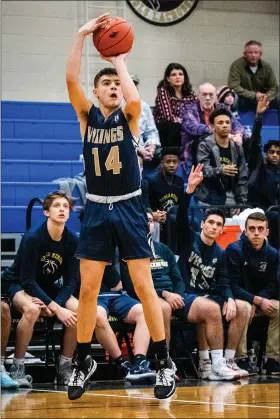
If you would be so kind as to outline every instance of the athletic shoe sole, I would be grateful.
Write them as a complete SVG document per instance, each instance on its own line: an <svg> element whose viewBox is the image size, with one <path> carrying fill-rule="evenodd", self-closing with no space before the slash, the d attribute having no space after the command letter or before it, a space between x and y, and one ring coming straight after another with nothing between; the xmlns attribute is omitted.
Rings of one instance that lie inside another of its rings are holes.
<svg viewBox="0 0 280 419"><path fill-rule="evenodd" d="M232 377L233 376L229 377L222 376L224 377L217 375L213 375L211 372L208 377L209 380L214 381L234 381L239 379L242 377L238 374L237 374Z"/></svg>
<svg viewBox="0 0 280 419"><path fill-rule="evenodd" d="M175 379L174 379L172 388L171 389L168 394L163 395L165 396L160 397L155 394L155 390L154 393L155 398L160 399L166 399L170 397L175 393L176 387L175 383Z"/></svg>

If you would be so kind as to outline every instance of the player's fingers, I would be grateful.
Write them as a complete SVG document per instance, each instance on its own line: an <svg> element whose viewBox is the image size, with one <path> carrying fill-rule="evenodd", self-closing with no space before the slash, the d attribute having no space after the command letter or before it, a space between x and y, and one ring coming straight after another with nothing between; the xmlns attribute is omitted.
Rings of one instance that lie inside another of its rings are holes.
<svg viewBox="0 0 280 419"><path fill-rule="evenodd" d="M97 22L100 22L102 20L107 20L109 15L110 15L110 12L106 12L108 13L105 13L101 15L97 18Z"/></svg>
<svg viewBox="0 0 280 419"><path fill-rule="evenodd" d="M202 169L202 165L199 163L197 166L195 171L197 172L195 173L200 173Z"/></svg>

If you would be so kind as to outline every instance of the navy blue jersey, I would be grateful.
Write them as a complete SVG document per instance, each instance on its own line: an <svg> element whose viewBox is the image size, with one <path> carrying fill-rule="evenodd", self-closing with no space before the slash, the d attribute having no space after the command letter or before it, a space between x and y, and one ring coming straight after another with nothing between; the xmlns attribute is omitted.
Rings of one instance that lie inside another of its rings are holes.
<svg viewBox="0 0 280 419"><path fill-rule="evenodd" d="M133 137L121 108L112 113L106 121L99 108L93 105L89 112L86 131L85 133L83 151L84 155L86 180L88 193L105 197L110 196L118 196L131 193L139 189L141 184L139 166L136 152L137 140Z"/></svg>

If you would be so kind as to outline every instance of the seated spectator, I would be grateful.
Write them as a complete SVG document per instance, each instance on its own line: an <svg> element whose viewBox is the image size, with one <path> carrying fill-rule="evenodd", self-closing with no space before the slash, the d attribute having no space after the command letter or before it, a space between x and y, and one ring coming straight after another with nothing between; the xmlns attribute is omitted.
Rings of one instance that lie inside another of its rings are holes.
<svg viewBox="0 0 280 419"><path fill-rule="evenodd" d="M266 211L272 206L279 205L280 181L280 140L269 140L264 146L264 157L262 154L261 138L262 116L268 106L268 101L265 95L259 101L257 107L257 113L256 118L258 126L257 134L251 137L248 162L249 175L248 186L248 203L253 207L258 207ZM266 212L268 219L270 232L268 238L271 245L279 250L279 210Z"/></svg>
<svg viewBox="0 0 280 419"><path fill-rule="evenodd" d="M150 106L145 102L141 100L141 106L142 108L140 120L140 134L139 145L137 149L137 153L143 158L145 171L150 171L154 168L159 164L159 159L158 155L161 147L158 131L156 127L153 115ZM139 78L137 74L132 74L131 77L136 87L138 88L140 82Z"/></svg>
<svg viewBox="0 0 280 419"><path fill-rule="evenodd" d="M262 53L262 43L252 40L245 44L244 56L233 62L230 67L228 79L228 84L238 96L238 107L240 111L246 111L252 109L256 109L257 102L265 93L270 101L270 107L279 107L278 91L278 87L276 79L270 64L267 62L261 59Z"/></svg>
<svg viewBox="0 0 280 419"><path fill-rule="evenodd" d="M249 361L247 355L247 332L248 326L255 316L261 315L270 317L266 350L267 361L263 367L269 374L280 374L279 351L279 300L279 284L280 278L279 253L266 242L266 238L268 234L268 224L267 219L263 213L256 212L249 215L245 224L245 230L239 240L229 245L226 250L226 254L228 269L231 285L235 298L245 301L249 304L249 313L247 323L244 327L244 332L238 348L238 354L241 358L239 366L246 369L249 367Z"/></svg>
<svg viewBox="0 0 280 419"><path fill-rule="evenodd" d="M74 257L78 240L76 234L69 230L65 225L73 208L73 200L63 192L56 191L47 195L43 202L43 210L47 220L38 227L34 227L23 235L14 263L2 273L2 288L14 306L22 315L17 327L14 360L9 372L13 379L19 382L20 387L31 387L32 377L25 375L25 355L32 337L34 326L39 316L51 317L56 316L66 327L62 354L59 361L58 378L60 382L67 384L71 375L71 367L72 359L76 346L76 314L78 302L75 296L79 289L79 261ZM63 285L60 286L60 277L63 277Z"/></svg>
<svg viewBox="0 0 280 419"><path fill-rule="evenodd" d="M197 156L197 161L203 165L203 182L196 189L195 195L199 205L226 205L245 204L247 200L247 170L242 146L238 144L230 139L231 125L231 114L228 110L223 108L214 110L208 119L213 127L213 134L201 141L198 147Z"/></svg>
<svg viewBox="0 0 280 419"><path fill-rule="evenodd" d="M198 102L185 107L183 112L182 127L182 148L183 156L185 161L181 164L182 168L182 175L186 181L191 168L192 164L196 164L197 149L201 140L214 132L210 122L210 113L216 109L224 108L226 106L216 102L216 89L211 83L205 83L199 87ZM238 143L242 142L242 137L244 133L244 128L238 120L232 116L232 122L230 134L231 139Z"/></svg>
<svg viewBox="0 0 280 419"><path fill-rule="evenodd" d="M181 64L176 63L172 63L167 66L164 75L164 79L159 82L157 89L157 95L155 100L154 117L159 133L162 147L181 147L181 130L182 114L183 108L186 103L191 103L197 100L196 96L192 89L187 71Z"/></svg>
<svg viewBox="0 0 280 419"><path fill-rule="evenodd" d="M19 383L11 378L4 367L6 350L10 334L11 328L11 317L10 308L9 304L1 298L1 389L19 388Z"/></svg>
<svg viewBox="0 0 280 419"><path fill-rule="evenodd" d="M231 380L248 375L248 372L239 368L234 361L236 349L238 346L247 317L247 307L245 301L234 300L228 277L224 252L217 244L215 240L222 233L225 220L224 214L221 210L213 208L206 211L201 226L201 234L197 233L189 226L187 214L191 196L195 189L203 180L202 170L203 166L199 164L196 169L192 168L188 181L186 192L179 206L177 216L177 232L179 256L178 264L186 287L184 315L188 322L197 324L197 331L199 355L199 369L202 378L208 378L212 380ZM227 344L224 359L223 354L224 343L222 315L229 324ZM212 366L209 358L209 347L211 352Z"/></svg>
<svg viewBox="0 0 280 419"><path fill-rule="evenodd" d="M104 277L113 276L113 280L116 282L116 286L110 288L103 283L100 292L97 303L97 318L95 331L95 335L98 341L109 354L117 366L123 370L126 380L135 383L140 380L148 378L155 381L156 377L156 373L151 371L146 356L150 341L150 335L145 320L143 309L141 303L137 300L129 296L122 288L122 284L120 280L120 275L115 266L110 266L105 268ZM135 324L135 328L133 336L134 356L133 363L124 360L114 332L111 327L108 320L109 315L130 324Z"/></svg>
<svg viewBox="0 0 280 419"><path fill-rule="evenodd" d="M163 148L161 155L161 164L160 169L153 174L146 178L148 182L149 196L149 206L153 212L154 221L161 224L161 233L160 238L164 243L166 239L166 232L164 226L168 212L174 205L178 205L183 194L184 183L183 179L175 174L179 164L179 148Z"/></svg>
<svg viewBox="0 0 280 419"><path fill-rule="evenodd" d="M165 244L158 242L153 242L154 252L156 256L150 263L153 281L155 289L159 297L162 308L164 321L167 344L169 345L170 341L170 324L172 311L182 308L184 305L184 293L185 285L178 268L175 257L171 250ZM128 270L125 263L121 262L121 277L124 289L126 289L129 295L130 295L137 299ZM147 214L151 236L153 234L154 228L154 220L152 211L148 211Z"/></svg>

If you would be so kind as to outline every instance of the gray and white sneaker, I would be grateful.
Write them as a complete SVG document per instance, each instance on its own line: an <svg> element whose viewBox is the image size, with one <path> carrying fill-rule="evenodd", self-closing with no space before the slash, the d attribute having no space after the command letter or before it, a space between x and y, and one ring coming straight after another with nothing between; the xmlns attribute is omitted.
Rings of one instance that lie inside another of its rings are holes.
<svg viewBox="0 0 280 419"><path fill-rule="evenodd" d="M68 385L69 382L72 374L72 364L71 362L67 362L63 364L59 363L57 377L57 383L60 384L64 385Z"/></svg>
<svg viewBox="0 0 280 419"><path fill-rule="evenodd" d="M17 365L13 364L12 365L9 371L11 378L19 383L19 387L24 388L32 388L32 383L33 379L31 375L26 375L25 372L25 368L24 364Z"/></svg>

